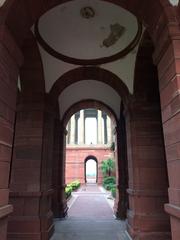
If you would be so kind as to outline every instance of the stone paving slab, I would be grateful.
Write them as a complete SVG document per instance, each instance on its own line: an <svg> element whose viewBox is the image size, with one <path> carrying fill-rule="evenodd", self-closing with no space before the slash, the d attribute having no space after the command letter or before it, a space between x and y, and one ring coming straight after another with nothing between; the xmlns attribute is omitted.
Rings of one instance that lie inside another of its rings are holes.
<svg viewBox="0 0 180 240"><path fill-rule="evenodd" d="M56 232L51 240L128 240L128 239L125 233L125 222L116 220L104 220L106 221L100 220L99 221L93 220L83 220L83 219L79 221L75 220L67 220L56 222L55 227L55 232Z"/></svg>
<svg viewBox="0 0 180 240"><path fill-rule="evenodd" d="M70 208L68 212L68 217L63 220L55 220L55 233L51 239L52 240L129 240L125 233L126 225L125 221L120 221L115 219L113 213L112 209L108 203L106 194L102 194L101 189L96 185L87 186L83 186L79 191L74 194L75 195L71 200Z"/></svg>
<svg viewBox="0 0 180 240"><path fill-rule="evenodd" d="M79 191L82 192L101 192L100 188L95 184L88 184L81 186L81 187Z"/></svg>
<svg viewBox="0 0 180 240"><path fill-rule="evenodd" d="M70 209L68 213L68 215L71 219L71 217L77 218L94 219L114 219L113 212L109 205L104 196L100 195L92 195L90 196L78 196L76 200Z"/></svg>

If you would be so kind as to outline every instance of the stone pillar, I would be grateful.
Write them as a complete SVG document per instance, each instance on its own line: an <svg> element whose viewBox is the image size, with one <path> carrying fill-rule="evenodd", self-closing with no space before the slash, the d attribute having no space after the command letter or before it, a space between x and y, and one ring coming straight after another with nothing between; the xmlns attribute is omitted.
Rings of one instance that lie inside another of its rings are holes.
<svg viewBox="0 0 180 240"><path fill-rule="evenodd" d="M66 152L66 147L65 140L67 132L66 131L64 127L63 128L63 124L61 121L60 136L60 158L59 165L60 163L59 180L59 199L59 217L65 217L67 215L67 211L68 209L65 194L65 186L66 188L65 181L65 170Z"/></svg>
<svg viewBox="0 0 180 240"><path fill-rule="evenodd" d="M158 65L159 83L161 103L163 128L165 144L166 148L166 153L168 173L169 179L169 201L165 206L165 210L170 216L171 222L172 240L180 239L180 175L179 177L180 171L180 59L180 47L179 32L179 28L177 25L177 31L176 33L169 42L169 44L163 51L159 59L159 48L164 46L159 46L154 55L155 60ZM173 27L171 33L175 33L174 26Z"/></svg>
<svg viewBox="0 0 180 240"><path fill-rule="evenodd" d="M106 144L108 143L108 139L107 130L107 115L104 115L103 119L104 121L104 136L103 141L104 139L103 143Z"/></svg>
<svg viewBox="0 0 180 240"><path fill-rule="evenodd" d="M13 209L11 204L9 204L9 176L11 161L12 147L13 143L14 127L15 114L16 108L17 86L19 67L21 66L23 59L22 54L11 34L5 26L1 26L0 29L0 84L0 239L5 240L7 235L7 226L8 216L12 211Z"/></svg>
<svg viewBox="0 0 180 240"><path fill-rule="evenodd" d="M84 110L81 110L80 113L80 117L79 122L80 120L79 125L79 131L78 129L79 135L79 139L78 143L80 144L84 144L85 142L85 121L84 114Z"/></svg>
<svg viewBox="0 0 180 240"><path fill-rule="evenodd" d="M53 203L52 207L53 209L54 217L58 218L62 218L66 216L67 214L67 209L68 211L65 195L65 145L65 130L62 126L62 124L58 116L55 121L54 136L54 151L53 172L53 190L54 188Z"/></svg>
<svg viewBox="0 0 180 240"><path fill-rule="evenodd" d="M124 221L127 217L127 211L129 203L128 202L128 196L127 192L128 186L128 173L127 152L127 142L126 137L125 120L123 114L123 107L121 107L121 112L119 121L117 122L116 133L116 147L117 145L116 160L117 164L116 165L116 181L117 187L116 192L116 196L114 208L115 213L116 217Z"/></svg>
<svg viewBox="0 0 180 240"><path fill-rule="evenodd" d="M76 128L75 124L76 126L75 121L75 115L73 115L70 120L70 144L75 144L75 126Z"/></svg>
<svg viewBox="0 0 180 240"><path fill-rule="evenodd" d="M98 140L97 143L100 144L102 144L102 111L98 110L97 119L97 130L98 138L97 136Z"/></svg>
<svg viewBox="0 0 180 240"><path fill-rule="evenodd" d="M14 208L13 214L9 217L8 230L8 239L20 239L24 240L29 239L37 240L42 239L47 239L52 235L53 229L53 215L51 209L51 198L53 193L52 186L52 161L54 118L51 107L45 103L45 99L42 97L40 102L36 101L32 102L22 99L17 108L16 127L14 143L13 159L12 166L10 184L10 201Z"/></svg>
<svg viewBox="0 0 180 240"><path fill-rule="evenodd" d="M111 118L110 120L109 116L107 116L107 141L108 143L112 143L112 133L111 122Z"/></svg>
<svg viewBox="0 0 180 240"><path fill-rule="evenodd" d="M128 231L133 239L140 239L144 240L146 239L161 240L170 239L170 230L169 217L164 210L164 205L168 200L167 190L168 184L166 164L164 149L163 134L162 132L160 110L158 104L152 103L132 101L126 116L127 143L129 183L129 187L128 191L129 197L128 224Z"/></svg>
<svg viewBox="0 0 180 240"><path fill-rule="evenodd" d="M79 115L75 114L75 144L78 144L78 116Z"/></svg>
<svg viewBox="0 0 180 240"><path fill-rule="evenodd" d="M66 144L70 144L70 132L71 134L70 127L71 127L70 124L71 126L70 122L71 121L69 121L66 128L67 131Z"/></svg>

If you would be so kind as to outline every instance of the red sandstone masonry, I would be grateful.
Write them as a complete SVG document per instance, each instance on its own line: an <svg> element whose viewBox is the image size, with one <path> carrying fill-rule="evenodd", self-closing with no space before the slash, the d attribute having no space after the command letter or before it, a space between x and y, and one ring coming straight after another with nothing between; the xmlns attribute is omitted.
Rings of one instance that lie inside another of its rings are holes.
<svg viewBox="0 0 180 240"><path fill-rule="evenodd" d="M177 17L172 8L167 0L154 0L150 1L123 1L123 6L137 15L141 19L143 20L149 29L151 34L156 41L155 42L157 47L158 42L161 47L168 36L168 31L164 36L163 34L163 39L158 38L155 33L163 26L160 25L169 25L169 21L176 23ZM40 0L38 1L14 1L8 0L6 1L12 4L6 5L8 9L8 17L6 20L20 46L23 41L24 35L30 27L34 22L44 11L57 4L59 4L59 0L49 1ZM13 60L15 54L15 62L19 62L17 55L18 56L14 42L9 40L9 34L5 34L8 35L5 40L3 44L7 46L8 45L9 52L13 54ZM176 218L172 218L172 226L173 240L180 239L179 232L179 223ZM0 236L2 240L6 239L6 219L1 221L0 222ZM2 114L5 119L9 116L11 106L5 106L3 101L0 106L3 106L3 112ZM169 81L168 76L163 78L163 86ZM170 194L170 198L174 199L175 194L176 190L174 189L172 194ZM173 117L170 112L172 112L168 109L169 113L167 120ZM11 81L12 79L9 74L8 80L10 78L10 85L14 84ZM10 67L15 66L15 71L18 64L9 65ZM12 69L9 67L7 72L12 73ZM12 127L13 129L13 120L11 118ZM137 224L135 222L134 226L136 229ZM4 35L4 30L0 33ZM16 79L17 73L14 74ZM118 3L120 1L112 1ZM171 131L171 135L175 134ZM12 110L12 115L15 113ZM164 20L168 18L168 21ZM177 182L180 179L176 179ZM174 31L172 29L170 32ZM16 80L15 85L16 87ZM7 54L4 55L7 56Z"/></svg>
<svg viewBox="0 0 180 240"><path fill-rule="evenodd" d="M0 133L1 131L0 140L0 239L2 240L6 239L7 223L7 219L8 215L12 212L12 206L8 205L9 199L8 180L9 182L9 173L11 157L11 151L14 127L14 114L16 103L16 94L17 82L18 70L19 66L22 62L22 55L10 33L5 26L0 28L0 53L1 57L0 62L0 96L0 108L1 112L0 125Z"/></svg>
<svg viewBox="0 0 180 240"><path fill-rule="evenodd" d="M50 209L51 205L51 200L52 190L50 189L51 183L51 164L52 160L51 149L53 142L52 138L53 122L53 115L44 102L38 110L36 106L33 111L33 103L29 110L30 103L28 105L21 103L22 104L17 113L16 131L18 135L15 135L15 144L12 167L11 181L10 190L11 188L10 196L10 200L14 207L14 213L10 216L8 226L8 239L17 239L21 236L22 239L30 238L34 240L43 239L47 239L53 229L52 218L52 213Z"/></svg>
<svg viewBox="0 0 180 240"><path fill-rule="evenodd" d="M176 240L180 238L180 232L179 228L180 220L179 215L176 214L180 211L180 202L179 198L180 188L179 180L180 164L180 157L178 148L180 140L180 100L179 96L180 92L179 83L179 77L178 75L180 71L179 50L179 41L180 40L176 39L171 41L171 52L167 52L165 48L164 54L161 59L159 65L159 72L163 71L163 62L166 58L166 56L174 55L174 60L172 61L171 68L166 72L164 74L161 78L160 83L160 90L162 111L164 136L165 140L168 171L169 181L169 204L166 204L165 207L166 211L171 215L171 220L172 240ZM175 209L172 212L171 209Z"/></svg>
<svg viewBox="0 0 180 240"><path fill-rule="evenodd" d="M65 147L66 131L62 123L59 119L59 111L56 112L58 112L58 116L56 120L55 121L55 126L54 133L55 131L54 138L54 148L53 175L53 183L54 193L52 203L52 207L54 215L54 217L61 218L66 216L67 214L67 209L68 211L65 195Z"/></svg>
<svg viewBox="0 0 180 240"><path fill-rule="evenodd" d="M88 156L93 156L97 159L98 163L98 184L102 184L102 174L100 166L102 161L108 158L112 155L112 152L108 149L110 148L102 147L95 147L97 148L91 147L81 147L75 146L77 147L72 147L68 146L66 150L66 173L65 171L66 177L66 183L68 183L74 180L79 179L82 184L86 183L85 182L85 171L84 173L85 167L84 168L85 160Z"/></svg>
<svg viewBox="0 0 180 240"><path fill-rule="evenodd" d="M168 217L164 211L164 205L167 201L167 179L163 147L162 135L160 129L160 120L158 111L150 106L148 110L148 103L145 109L144 107L145 103L142 103L142 112L140 109L141 105L134 106L135 108L131 114L131 118L127 118L127 143L129 148L128 152L129 184L129 190L128 188L130 209L128 212L128 223L129 233L135 238L137 237L141 239L169 239L169 224ZM151 141L148 143L143 140L146 134ZM146 125L146 128L138 128L141 124L143 127L143 121ZM153 140L154 138L161 139L159 143ZM155 123L153 125L151 120ZM144 119L142 118L144 113ZM156 124L159 128L157 129Z"/></svg>

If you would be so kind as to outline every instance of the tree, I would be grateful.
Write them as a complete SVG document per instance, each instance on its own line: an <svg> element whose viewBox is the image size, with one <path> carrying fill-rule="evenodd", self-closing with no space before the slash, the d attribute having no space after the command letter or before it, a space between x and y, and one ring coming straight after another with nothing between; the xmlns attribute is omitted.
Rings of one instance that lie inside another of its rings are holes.
<svg viewBox="0 0 180 240"><path fill-rule="evenodd" d="M111 175L115 168L115 163L113 159L110 158L102 161L101 169L104 176L108 175L106 176L111 176Z"/></svg>

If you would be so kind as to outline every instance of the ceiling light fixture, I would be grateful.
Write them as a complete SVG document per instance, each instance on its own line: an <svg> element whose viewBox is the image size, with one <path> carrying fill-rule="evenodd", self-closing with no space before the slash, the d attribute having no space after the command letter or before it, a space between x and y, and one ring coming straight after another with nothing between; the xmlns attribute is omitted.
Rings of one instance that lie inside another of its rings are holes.
<svg viewBox="0 0 180 240"><path fill-rule="evenodd" d="M88 6L81 8L80 13L83 18L89 19L94 17L95 16L95 12L93 8L89 6Z"/></svg>

